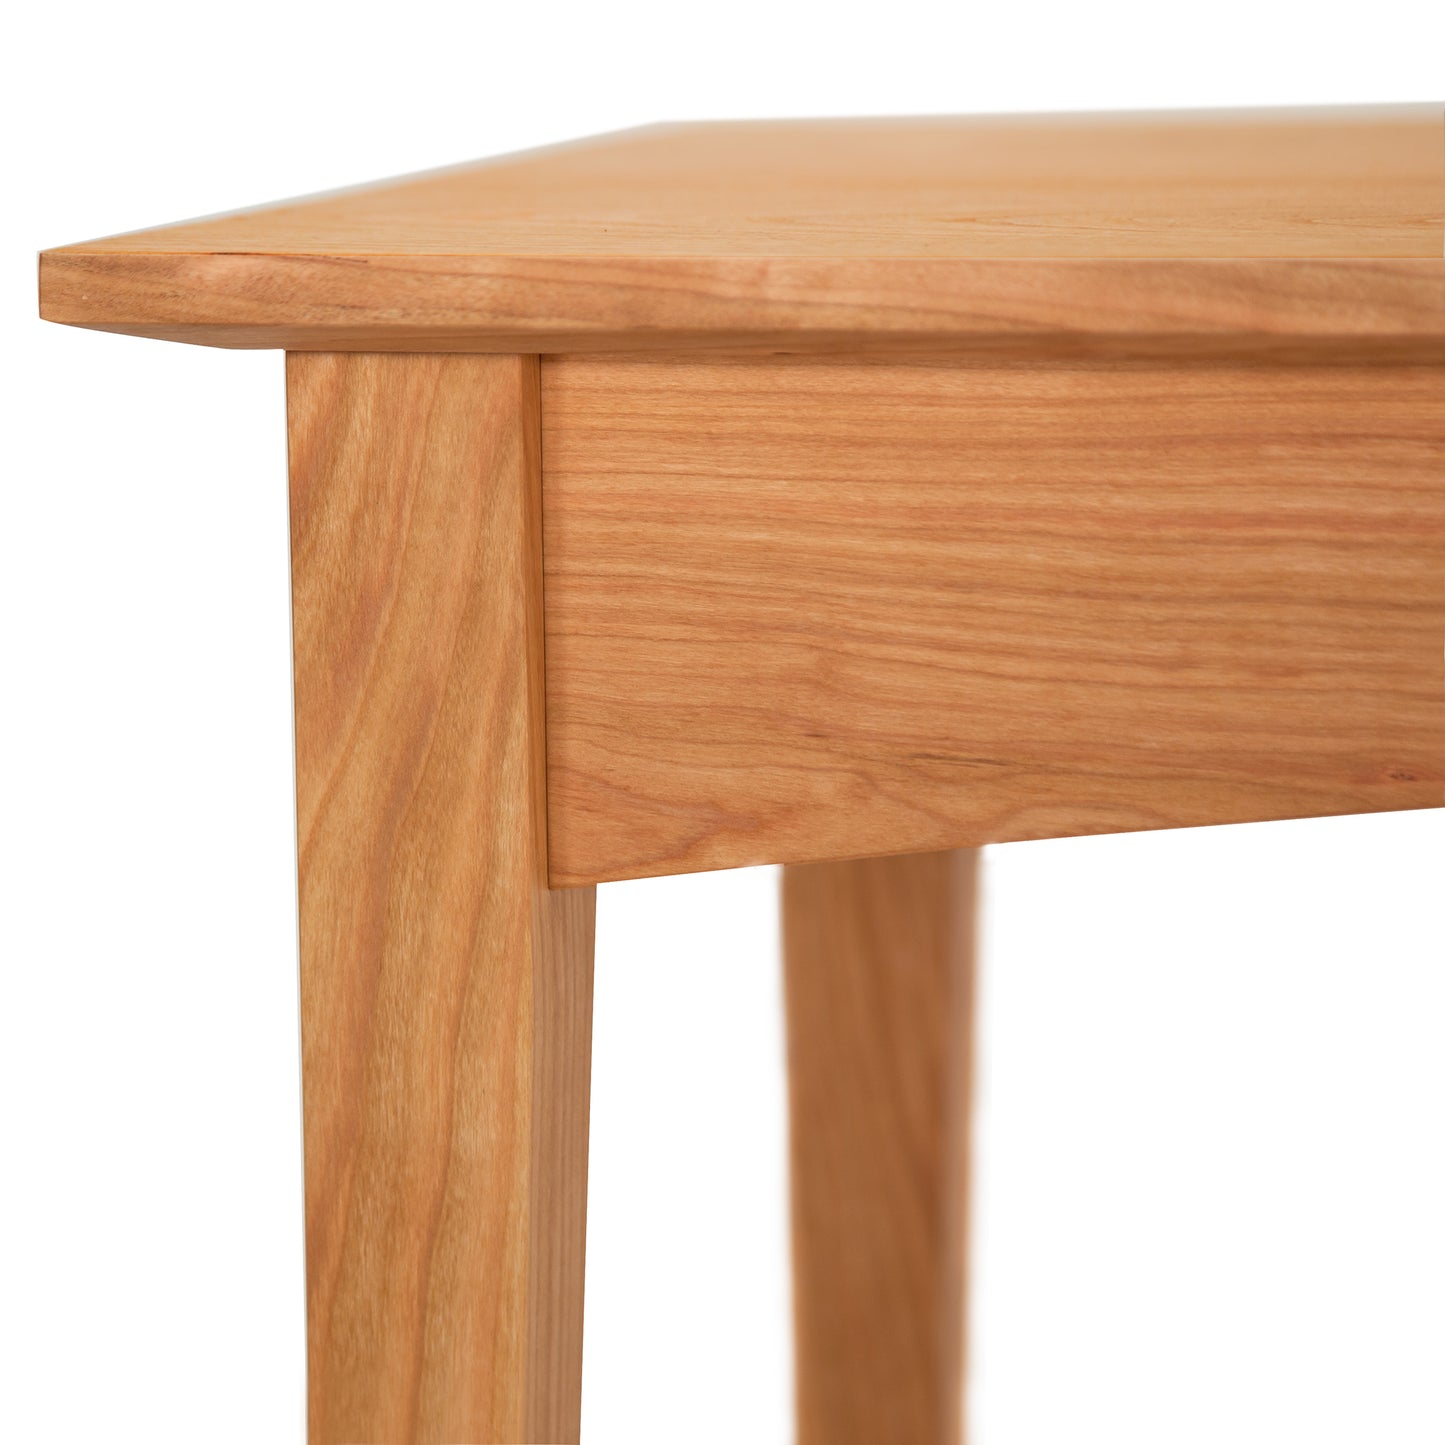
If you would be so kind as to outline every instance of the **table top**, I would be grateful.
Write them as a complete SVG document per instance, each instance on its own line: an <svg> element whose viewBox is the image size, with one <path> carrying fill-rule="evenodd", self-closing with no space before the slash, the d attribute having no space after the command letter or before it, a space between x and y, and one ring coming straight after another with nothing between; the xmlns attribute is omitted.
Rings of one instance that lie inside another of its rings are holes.
<svg viewBox="0 0 1445 1445"><path fill-rule="evenodd" d="M521 350L653 345L841 345L866 334L907 341L1051 334L1182 337L1198 334L1436 339L1445 334L1445 119L1439 105L1332 110L701 123L650 127L268 207L60 248L42 255L42 314L60 322L219 344Z"/></svg>

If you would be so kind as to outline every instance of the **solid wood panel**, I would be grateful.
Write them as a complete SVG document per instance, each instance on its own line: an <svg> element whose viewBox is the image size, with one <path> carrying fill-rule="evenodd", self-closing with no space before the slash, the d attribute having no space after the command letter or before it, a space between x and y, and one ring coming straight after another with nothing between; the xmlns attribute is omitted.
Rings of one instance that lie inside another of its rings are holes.
<svg viewBox="0 0 1445 1445"><path fill-rule="evenodd" d="M1023 838L1435 806L1445 780L1445 371L1407 367L899 363L555 358L543 362L550 844L553 883L954 847Z"/></svg>
<svg viewBox="0 0 1445 1445"><path fill-rule="evenodd" d="M1445 179L1439 106L1334 110L741 122L653 127L290 203L50 250L41 256L42 314L55 321L221 345L332 349L582 350L587 348L773 346L857 349L862 344L1016 347L1042 337L1058 345L1166 350L1197 344L1285 347L1302 337L1317 345L1445 354Z"/></svg>
<svg viewBox="0 0 1445 1445"><path fill-rule="evenodd" d="M578 1434L594 891L549 892L545 877L536 361L532 358L319 355L287 358L291 462L306 1179L310 1433L311 1445L452 1445L456 1442L576 1441Z"/></svg>
<svg viewBox="0 0 1445 1445"><path fill-rule="evenodd" d="M964 851L786 867L782 886L790 1095L798 1445L957 1445L960 1437L964 1353L976 852Z"/></svg>

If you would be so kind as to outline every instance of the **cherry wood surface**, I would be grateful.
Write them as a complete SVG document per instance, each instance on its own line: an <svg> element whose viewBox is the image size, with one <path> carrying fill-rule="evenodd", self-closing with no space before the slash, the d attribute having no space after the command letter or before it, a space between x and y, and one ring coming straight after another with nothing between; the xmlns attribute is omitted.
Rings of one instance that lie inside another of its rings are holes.
<svg viewBox="0 0 1445 1445"><path fill-rule="evenodd" d="M962 851L786 867L782 887L789 1062L798 1445L957 1445L961 1434L973 1024L976 852Z"/></svg>
<svg viewBox="0 0 1445 1445"><path fill-rule="evenodd" d="M287 366L292 514L311 1445L487 1445L577 1440L579 1422L594 893L549 891L545 880L536 360L526 357L293 356Z"/></svg>
<svg viewBox="0 0 1445 1445"><path fill-rule="evenodd" d="M744 864L871 856L1041 837L1436 806L1445 786L1445 368L1396 366L899 362L549 358L542 367L551 879L559 885Z"/></svg>
<svg viewBox="0 0 1445 1445"><path fill-rule="evenodd" d="M1445 356L1445 109L1423 105L1339 110L741 122L652 127L243 212L54 249L41 255L42 313L55 321L209 344L300 349L546 351L702 347L858 349L949 344L997 350L1035 345L1117 351L1338 349L1350 353Z"/></svg>

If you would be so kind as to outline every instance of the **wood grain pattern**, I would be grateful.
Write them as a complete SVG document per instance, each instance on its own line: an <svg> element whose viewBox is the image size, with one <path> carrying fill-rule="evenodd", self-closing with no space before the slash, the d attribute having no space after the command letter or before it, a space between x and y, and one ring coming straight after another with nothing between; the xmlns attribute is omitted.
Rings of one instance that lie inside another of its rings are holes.
<svg viewBox="0 0 1445 1445"><path fill-rule="evenodd" d="M898 363L557 358L543 362L550 863L554 884L749 864L867 856L1026 838L1434 806L1445 782L1445 371L1419 367Z"/></svg>
<svg viewBox="0 0 1445 1445"><path fill-rule="evenodd" d="M317 355L287 359L291 459L306 1172L310 1423L311 1445L450 1445L578 1439L594 893L548 891L545 878L536 362L531 358Z"/></svg>
<svg viewBox="0 0 1445 1445"><path fill-rule="evenodd" d="M787 867L782 876L790 1092L798 1445L958 1445L964 1351L976 852L964 851Z"/></svg>
<svg viewBox="0 0 1445 1445"><path fill-rule="evenodd" d="M1440 106L1356 110L699 124L656 127L246 212L50 250L41 257L42 315L60 322L219 345L301 348L524 351L704 347L857 349L861 345L1018 348L1044 337L1057 346L1160 352L1210 345L1286 349L1292 342L1413 356L1445 353L1445 129Z"/></svg>

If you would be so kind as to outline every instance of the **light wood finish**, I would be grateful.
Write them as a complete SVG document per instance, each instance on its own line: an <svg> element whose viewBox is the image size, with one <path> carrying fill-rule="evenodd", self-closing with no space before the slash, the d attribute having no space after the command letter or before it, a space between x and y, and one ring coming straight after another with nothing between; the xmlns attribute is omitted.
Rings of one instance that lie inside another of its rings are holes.
<svg viewBox="0 0 1445 1445"><path fill-rule="evenodd" d="M548 891L545 880L536 360L528 357L317 356L289 357L305 1128L311 1445L438 1445L577 1440L579 1410L594 893Z"/></svg>
<svg viewBox="0 0 1445 1445"><path fill-rule="evenodd" d="M1014 839L1435 806L1445 781L1445 370L1403 367L893 363L562 358L543 362L550 842L553 883L965 846Z"/></svg>
<svg viewBox="0 0 1445 1445"><path fill-rule="evenodd" d="M1439 105L1356 110L701 124L655 127L262 209L51 250L41 257L42 313L54 321L218 345L334 349L534 351L697 346L851 349L913 345L1144 352L1335 349L1345 354L1445 355L1445 142Z"/></svg>
<svg viewBox="0 0 1445 1445"><path fill-rule="evenodd" d="M40 258L41 315L63 323L206 344L287 348L292 473L311 1445L558 1445L579 1435L594 882L756 863L784 863L801 1445L958 1445L975 846L1012 839L1434 806L1445 794L1445 111L1439 105L1348 110L668 125L46 252Z"/></svg>
<svg viewBox="0 0 1445 1445"><path fill-rule="evenodd" d="M782 876L791 1117L792 1205L799 1445L958 1445L963 1378L976 852L965 851L788 867Z"/></svg>

